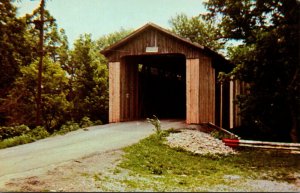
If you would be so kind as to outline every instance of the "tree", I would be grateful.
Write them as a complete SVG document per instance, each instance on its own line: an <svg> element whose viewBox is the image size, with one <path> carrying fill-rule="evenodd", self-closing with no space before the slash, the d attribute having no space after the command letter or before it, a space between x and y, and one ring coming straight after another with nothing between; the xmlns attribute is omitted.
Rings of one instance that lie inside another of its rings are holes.
<svg viewBox="0 0 300 193"><path fill-rule="evenodd" d="M120 30L101 37L97 40L96 41L96 47L98 50L102 50L107 47L117 42L126 36L130 34L130 33L134 31L131 29L125 29L121 28Z"/></svg>
<svg viewBox="0 0 300 193"><path fill-rule="evenodd" d="M169 22L171 25L172 31L181 36L188 39L193 42L197 43L201 45L206 46L216 51L220 51L219 50L224 48L224 43L221 39L221 33L216 26L215 26L213 21L208 21L203 20L201 16L200 15L195 17L188 18L188 16L184 14L180 14L170 19Z"/></svg>
<svg viewBox="0 0 300 193"><path fill-rule="evenodd" d="M122 30L101 37L97 40L93 41L90 34L81 35L74 43L74 49L70 51L70 58L66 66L64 66L70 77L70 82L69 86L70 92L67 99L73 103L72 117L75 121L79 121L85 116L89 117L93 120L100 120L103 122L108 122L108 71L106 58L100 54L100 50L104 49L105 47L109 46L118 41L130 33L132 30L120 29Z"/></svg>
<svg viewBox="0 0 300 193"><path fill-rule="evenodd" d="M236 48L231 48L229 54L231 58L238 66L228 75L249 83L249 87L250 94L239 96L239 105L241 109L241 115L244 119L244 124L250 128L256 127L267 133L269 138L276 140L291 140L295 142L299 140L299 125L300 93L299 60L300 2L296 0L289 0L285 1L281 0L243 0L239 1L231 0L226 1L220 0L210 0L205 4L209 12L205 18L221 18L219 25L223 32L223 36L228 39L240 40L244 43Z"/></svg>
<svg viewBox="0 0 300 193"><path fill-rule="evenodd" d="M19 73L19 66L23 64L22 61L26 45L24 37L25 29L25 23L23 20L16 18L16 8L12 5L11 1L1 0L0 3L0 98L5 97L5 96L11 85L14 82L15 78Z"/></svg>
<svg viewBox="0 0 300 193"><path fill-rule="evenodd" d="M108 70L106 64L100 62L105 60L96 48L95 44L92 40L90 34L84 34L77 39L74 44L74 49L70 53L70 61L68 65L68 72L71 76L69 100L73 102L74 107L73 109L72 116L77 122L85 116L89 117L93 120L100 120L104 121L107 119L108 105Z"/></svg>
<svg viewBox="0 0 300 193"><path fill-rule="evenodd" d="M43 59L45 52L49 54L52 57L53 61L56 61L57 54L56 50L60 43L61 39L58 33L56 24L54 23L55 19L50 15L48 11L45 11L45 0L41 0L40 7L34 11L32 15L26 15L27 23L34 24L34 28L28 24L30 33L32 35L33 39L37 37L38 32L39 42L38 46L34 47L37 51L39 57L38 78L36 103L37 108L36 109L37 116L36 117L36 125L41 125L41 119L42 101L42 73Z"/></svg>
<svg viewBox="0 0 300 193"><path fill-rule="evenodd" d="M68 92L67 88L68 80L66 73L60 66L59 62L53 62L49 56L46 56L44 61L43 70L43 91L42 96L43 100L42 111L42 124L51 132L62 124L69 113L70 112L71 104L67 101L66 96ZM7 107L5 112L8 118L7 125L15 125L24 124L35 127L35 113L36 107L35 102L36 98L37 82L38 60L36 60L28 66L21 67L21 76L16 79L13 89L10 90L9 94L4 103Z"/></svg>
<svg viewBox="0 0 300 193"><path fill-rule="evenodd" d="M32 87L37 85L37 75L33 75L37 72L36 65L40 50L38 46L39 38L39 30L41 26L39 24L40 14L39 9L34 10L32 14L28 14L21 18L15 20L15 8L7 1L0 5L3 10L11 10L9 14L1 11L5 22L0 22L4 27L3 29L7 28L4 35L11 38L3 38L3 46L5 52L9 51L11 54L6 56L10 58L8 65L0 69L5 70L4 75L9 75L9 79L3 78L4 82L11 86L6 86L6 94L3 94L0 106L0 111L2 114L2 124L10 125L23 124L27 124L31 126L35 126L33 120L36 116L32 112L36 111L36 106L32 100L37 101L37 88ZM55 20L46 9L45 11L45 20L47 21L44 26L44 36L45 44L44 49L45 59L44 63L46 72L43 72L43 88L41 96L43 108L40 110L44 113L42 116L42 123L50 130L60 125L64 118L68 120L68 110L66 108L70 106L64 95L67 94L67 87L60 87L56 84L60 83L55 77L51 78L51 76L59 76L63 77L65 86L67 80L65 71L61 71L61 66L65 66L68 61L68 45L67 38L63 29L58 30ZM53 66L58 71L50 70ZM7 15L11 17L11 20L7 19ZM15 73L7 73L8 71Z"/></svg>

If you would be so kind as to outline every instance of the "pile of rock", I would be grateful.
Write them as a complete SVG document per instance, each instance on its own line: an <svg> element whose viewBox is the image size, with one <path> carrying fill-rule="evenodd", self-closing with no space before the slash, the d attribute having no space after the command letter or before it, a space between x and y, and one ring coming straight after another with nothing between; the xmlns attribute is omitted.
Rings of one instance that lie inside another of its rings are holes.
<svg viewBox="0 0 300 193"><path fill-rule="evenodd" d="M195 130L185 129L181 130L179 131L181 132L175 133L171 133L167 138L167 144L171 147L178 147L194 153L203 155L207 154L216 155L224 155L235 154L236 152L231 148L227 146L220 140L213 137L209 134Z"/></svg>

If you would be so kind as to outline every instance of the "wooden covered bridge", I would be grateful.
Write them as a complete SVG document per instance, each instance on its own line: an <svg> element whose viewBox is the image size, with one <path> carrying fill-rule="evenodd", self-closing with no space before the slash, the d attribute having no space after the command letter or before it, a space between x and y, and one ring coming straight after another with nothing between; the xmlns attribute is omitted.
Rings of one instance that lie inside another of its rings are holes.
<svg viewBox="0 0 300 193"><path fill-rule="evenodd" d="M206 122L210 122L225 128L231 128L239 124L240 121L237 115L237 109L232 102L236 94L240 92L239 85L233 82L221 86L217 79L219 71L228 72L232 69L232 65L220 55L206 47L191 42L186 39L180 37L171 32L152 23L148 23L118 42L100 52L105 55L109 62L109 122L116 122L136 120L156 115L160 118L168 118L185 119L188 124L196 124Z"/></svg>

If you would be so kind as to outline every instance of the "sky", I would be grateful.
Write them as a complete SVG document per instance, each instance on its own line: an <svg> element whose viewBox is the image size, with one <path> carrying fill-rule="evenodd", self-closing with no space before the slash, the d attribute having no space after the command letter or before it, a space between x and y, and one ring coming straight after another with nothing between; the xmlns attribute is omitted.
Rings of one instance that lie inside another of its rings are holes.
<svg viewBox="0 0 300 193"><path fill-rule="evenodd" d="M104 35L118 31L122 28L127 29L136 29L144 25L149 22L151 22L166 28L170 28L169 20L177 14L183 13L189 16L195 16L206 11L202 3L205 0L46 0L46 9L49 10L51 15L53 15L59 28L65 29L70 45L78 38L80 34L88 33L92 34L92 38L96 39ZM23 0L15 3L18 9L17 16L22 16L28 13L30 13L39 6L41 0Z"/></svg>

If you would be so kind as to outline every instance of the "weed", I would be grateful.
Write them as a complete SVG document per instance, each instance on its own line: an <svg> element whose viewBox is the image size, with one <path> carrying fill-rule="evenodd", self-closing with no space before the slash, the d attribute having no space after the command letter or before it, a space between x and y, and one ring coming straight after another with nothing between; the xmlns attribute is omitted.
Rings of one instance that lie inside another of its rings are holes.
<svg viewBox="0 0 300 193"><path fill-rule="evenodd" d="M121 171L119 168L115 168L113 172L113 174L117 174L122 172Z"/></svg>
<svg viewBox="0 0 300 193"><path fill-rule="evenodd" d="M156 117L158 116L153 115L153 118L152 119L148 118L146 119L148 123L150 123L155 127L156 135L160 138L161 138L161 134L162 132L160 120Z"/></svg>
<svg viewBox="0 0 300 193"><path fill-rule="evenodd" d="M93 178L94 178L95 181L101 181L100 175L102 174L100 173L96 174L98 173L94 174Z"/></svg>

